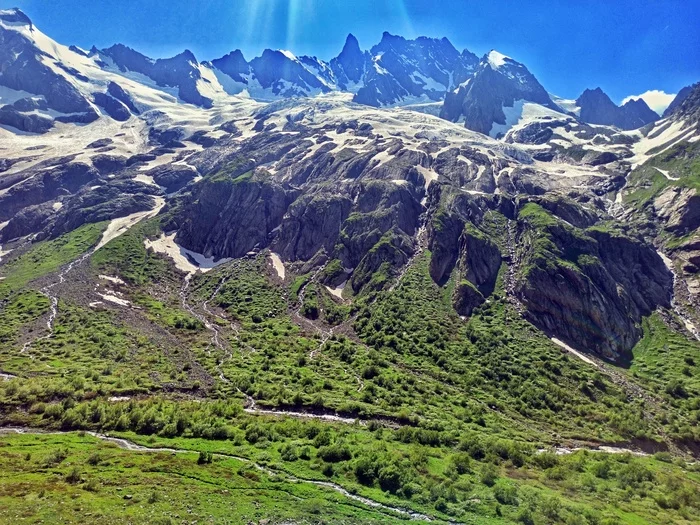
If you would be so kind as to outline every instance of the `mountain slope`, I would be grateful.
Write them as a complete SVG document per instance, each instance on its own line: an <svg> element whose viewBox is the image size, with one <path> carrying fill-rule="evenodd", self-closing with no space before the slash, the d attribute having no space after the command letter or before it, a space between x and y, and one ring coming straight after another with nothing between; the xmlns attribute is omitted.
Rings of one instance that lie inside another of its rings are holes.
<svg viewBox="0 0 700 525"><path fill-rule="evenodd" d="M551 100L546 91L524 65L496 51L492 51L482 58L474 75L463 82L455 89L447 94L440 114L442 118L453 121L464 119L464 127L486 134L491 134L495 124L506 125L505 107L512 108L517 101L526 101L536 103L553 110L560 110Z"/></svg>
<svg viewBox="0 0 700 525"><path fill-rule="evenodd" d="M624 130L636 129L656 120L660 117L649 108L647 104L641 99L631 100L618 108L599 87L593 90L586 89L576 101L576 107L581 108L577 112L582 121L593 124L612 125Z"/></svg>

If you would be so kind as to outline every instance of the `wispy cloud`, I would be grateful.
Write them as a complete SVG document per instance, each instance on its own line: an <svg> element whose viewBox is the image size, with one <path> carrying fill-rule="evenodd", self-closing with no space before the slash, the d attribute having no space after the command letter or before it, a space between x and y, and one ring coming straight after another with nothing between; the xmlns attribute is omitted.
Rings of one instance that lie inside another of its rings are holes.
<svg viewBox="0 0 700 525"><path fill-rule="evenodd" d="M625 98L622 102L622 105L631 100L643 99L651 109L661 115L675 97L675 94L668 94L661 90L650 90L638 95L632 95Z"/></svg>

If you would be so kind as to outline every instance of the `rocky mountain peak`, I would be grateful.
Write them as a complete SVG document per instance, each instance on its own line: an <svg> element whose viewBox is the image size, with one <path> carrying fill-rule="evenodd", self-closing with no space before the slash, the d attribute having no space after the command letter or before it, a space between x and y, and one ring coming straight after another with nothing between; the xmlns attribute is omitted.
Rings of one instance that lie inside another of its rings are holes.
<svg viewBox="0 0 700 525"><path fill-rule="evenodd" d="M33 25L31 19L22 11L18 8L12 8L5 10L0 10L0 20L4 23L8 24L27 25L33 30Z"/></svg>
<svg viewBox="0 0 700 525"><path fill-rule="evenodd" d="M689 88L687 92L679 104L678 103L668 116L676 120L684 120L690 124L696 124L700 122L700 82L688 87Z"/></svg>
<svg viewBox="0 0 700 525"><path fill-rule="evenodd" d="M353 34L348 34L342 50L339 55L330 62L330 66L339 84L347 87L348 82L357 83L361 80L367 62L367 58L360 48L357 38Z"/></svg>
<svg viewBox="0 0 700 525"><path fill-rule="evenodd" d="M696 83L696 84L688 86L683 87L678 93L669 106L667 107L662 116L664 118L671 116L674 112L685 100L691 93L693 89L698 87L700 83Z"/></svg>
<svg viewBox="0 0 700 525"><path fill-rule="evenodd" d="M625 129L635 129L658 119L658 115L650 109L642 99L632 99L622 106L617 106L599 86L594 89L586 89L576 100L576 105L581 108L579 117L582 121L592 124L610 125Z"/></svg>
<svg viewBox="0 0 700 525"><path fill-rule="evenodd" d="M211 63L213 66L227 75L237 82L247 83L247 80L242 76L250 73L250 67L241 50L235 50L220 58L212 60Z"/></svg>

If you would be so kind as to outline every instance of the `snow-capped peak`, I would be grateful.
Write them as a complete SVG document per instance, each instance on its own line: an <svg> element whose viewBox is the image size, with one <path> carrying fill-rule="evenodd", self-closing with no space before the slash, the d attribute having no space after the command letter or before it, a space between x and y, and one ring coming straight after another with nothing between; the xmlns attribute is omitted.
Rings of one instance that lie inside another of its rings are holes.
<svg viewBox="0 0 700 525"><path fill-rule="evenodd" d="M278 51L284 55L284 56L293 61L297 61L298 60L296 56L290 51L289 50L279 49Z"/></svg>
<svg viewBox="0 0 700 525"><path fill-rule="evenodd" d="M493 69L497 69L505 65L507 60L513 61L513 59L495 50L491 50L487 55L487 59L489 64Z"/></svg>

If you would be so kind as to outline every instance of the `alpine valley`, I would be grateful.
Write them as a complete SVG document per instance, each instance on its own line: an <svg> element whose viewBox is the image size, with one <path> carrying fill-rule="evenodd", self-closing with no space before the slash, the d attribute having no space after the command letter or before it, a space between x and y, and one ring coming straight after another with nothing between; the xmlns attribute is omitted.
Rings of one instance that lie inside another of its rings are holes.
<svg viewBox="0 0 700 525"><path fill-rule="evenodd" d="M494 50L480 57L441 38L407 39L387 33L367 51L352 34L332 61L270 49L248 61L239 50L202 63L189 51L157 61L119 43L105 49L68 47L43 34L20 9L0 10L0 471L0 523L390 523L402 521L591 525L700 524L700 83L684 88L661 116L640 99L618 106L598 87L567 101L548 92L525 65Z"/></svg>

